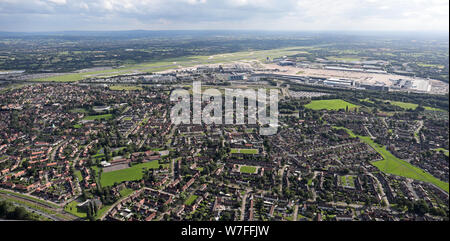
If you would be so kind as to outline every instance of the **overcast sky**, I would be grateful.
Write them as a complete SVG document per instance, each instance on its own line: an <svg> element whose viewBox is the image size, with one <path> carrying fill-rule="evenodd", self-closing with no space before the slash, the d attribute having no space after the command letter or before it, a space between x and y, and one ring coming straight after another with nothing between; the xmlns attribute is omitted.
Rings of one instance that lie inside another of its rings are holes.
<svg viewBox="0 0 450 241"><path fill-rule="evenodd" d="M449 25L449 0L444 0L0 0L0 31L52 31L75 30L205 30L319 30L363 30L448 31Z"/></svg>

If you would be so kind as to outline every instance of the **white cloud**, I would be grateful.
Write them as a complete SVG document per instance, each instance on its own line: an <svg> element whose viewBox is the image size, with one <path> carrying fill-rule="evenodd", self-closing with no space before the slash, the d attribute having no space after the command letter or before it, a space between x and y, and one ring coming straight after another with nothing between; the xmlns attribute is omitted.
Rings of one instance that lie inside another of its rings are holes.
<svg viewBox="0 0 450 241"><path fill-rule="evenodd" d="M172 29L176 28L199 29L239 29L302 30L432 30L447 31L449 26L449 0L443 0L227 0L80 0L0 0L0 30L12 30L16 31L33 29L47 30L80 29L84 28L95 29L96 22L107 25L111 29L122 29L124 25L129 29ZM85 23L85 19L90 19L86 25L71 25L72 22ZM54 23L64 17L68 21ZM13 19L17 20L17 24L14 23Z"/></svg>

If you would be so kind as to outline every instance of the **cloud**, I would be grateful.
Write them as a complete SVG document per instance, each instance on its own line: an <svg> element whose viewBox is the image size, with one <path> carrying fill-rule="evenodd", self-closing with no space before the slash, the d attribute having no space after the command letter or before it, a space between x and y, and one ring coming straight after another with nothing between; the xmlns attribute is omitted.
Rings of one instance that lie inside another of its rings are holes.
<svg viewBox="0 0 450 241"><path fill-rule="evenodd" d="M251 29L274 30L434 30L447 31L449 26L449 0L230 0L226 1L222 0L0 0L0 31L41 31L64 30L112 30L135 29Z"/></svg>

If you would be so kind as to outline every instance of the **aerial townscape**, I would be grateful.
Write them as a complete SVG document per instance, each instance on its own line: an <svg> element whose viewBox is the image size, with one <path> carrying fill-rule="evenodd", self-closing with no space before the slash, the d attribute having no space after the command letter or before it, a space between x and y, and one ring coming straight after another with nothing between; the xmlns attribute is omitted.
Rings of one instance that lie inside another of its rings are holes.
<svg viewBox="0 0 450 241"><path fill-rule="evenodd" d="M201 30L123 30L150 27L138 24L145 19L137 9L154 8L133 1L134 7L110 3L110 7L97 11L103 19L98 19L70 1L30 1L29 9L42 7L47 17L26 22L30 14L20 1L0 2L0 14L25 14L15 24L0 15L0 25L0 220L67 221L449 221L449 31L390 31L309 31L298 30L294 25L315 23L314 17L298 19L286 9L291 1L272 5L267 1L259 1L254 11L270 15L273 8L295 19L281 31L258 17L268 30L255 31L250 18L248 28L213 30L195 24L205 21L213 24L225 21L227 14L240 21L246 20L232 10L251 12L253 1L241 1L236 5L226 5L230 12L212 13L222 16L206 21L211 1L173 1L158 9L169 17L178 10L186 15L186 25L171 25L177 20L156 14L151 23L162 25L154 29L176 29L180 26ZM423 30L436 23L426 18L397 14L406 18L392 25L411 21ZM355 15L350 21L357 26L372 26L352 8ZM337 26L325 20L319 29L332 30ZM80 16L87 19L82 21L86 28L74 28ZM266 16L271 21L285 20L284 16ZM181 103L190 103L181 111L173 108ZM276 116L268 123L261 117L268 114ZM82 2L92 11L99 6ZM270 103L260 93L270 93ZM67 11L67 23L59 17ZM176 93L188 93L187 101ZM116 20L103 16L106 10ZM271 127L275 132L268 134L263 130ZM72 15L76 10L84 13L77 17ZM445 22L448 29L448 1ZM380 26L388 27L388 22L380 21ZM109 31L108 25L121 27ZM102 31L87 31L83 29L106 29ZM205 116L214 117L216 121L208 121ZM173 121L181 113L181 122ZM195 116L204 118L196 123Z"/></svg>

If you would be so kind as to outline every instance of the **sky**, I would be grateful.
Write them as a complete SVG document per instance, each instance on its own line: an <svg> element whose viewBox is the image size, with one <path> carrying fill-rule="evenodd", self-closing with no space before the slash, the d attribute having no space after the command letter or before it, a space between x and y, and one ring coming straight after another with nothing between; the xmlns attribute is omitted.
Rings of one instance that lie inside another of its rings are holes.
<svg viewBox="0 0 450 241"><path fill-rule="evenodd" d="M449 32L449 0L0 0L0 31L24 32L84 30L95 31L126 30L262 30L317 31L326 30L339 31L343 30L358 31L439 31Z"/></svg>

